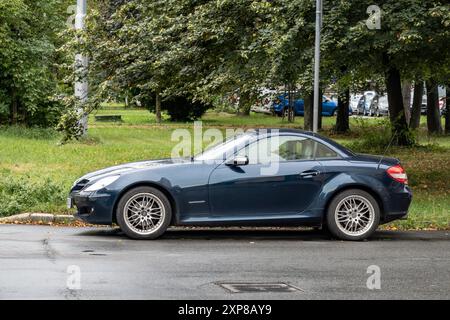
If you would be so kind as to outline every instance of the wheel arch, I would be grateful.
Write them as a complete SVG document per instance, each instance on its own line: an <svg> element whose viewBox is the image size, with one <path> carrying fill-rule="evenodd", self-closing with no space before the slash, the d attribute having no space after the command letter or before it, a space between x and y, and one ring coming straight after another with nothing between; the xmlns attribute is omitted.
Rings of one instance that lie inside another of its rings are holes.
<svg viewBox="0 0 450 320"><path fill-rule="evenodd" d="M324 209L324 213L322 219L322 223L325 221L328 209L333 199L339 194L347 190L354 189L359 189L364 191L368 193L372 196L373 196L379 206L380 210L380 216L381 220L384 220L384 204L381 196L377 191L370 187L366 185L362 184L350 184L343 186L333 191L331 195L328 198L325 204Z"/></svg>
<svg viewBox="0 0 450 320"><path fill-rule="evenodd" d="M176 220L177 215L178 211L178 206L175 198L168 189L160 184L150 181L144 181L138 182L132 184L128 186L122 190L117 197L113 207L112 222L117 223L116 213L117 207L121 199L125 193L135 188L142 187L152 187L158 190L164 194L170 202L173 214L172 215L172 220L170 225L173 225Z"/></svg>

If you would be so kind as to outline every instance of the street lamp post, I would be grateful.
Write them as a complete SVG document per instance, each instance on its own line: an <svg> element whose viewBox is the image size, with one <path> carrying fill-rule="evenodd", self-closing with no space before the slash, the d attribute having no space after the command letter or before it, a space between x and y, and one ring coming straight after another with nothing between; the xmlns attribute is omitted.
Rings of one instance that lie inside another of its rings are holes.
<svg viewBox="0 0 450 320"><path fill-rule="evenodd" d="M315 47L314 70L314 94L313 117L313 132L318 133L319 111L319 104L321 100L319 96L320 76L320 47L321 37L322 15L322 0L316 0L316 14Z"/></svg>
<svg viewBox="0 0 450 320"><path fill-rule="evenodd" d="M88 117L83 108L83 106L86 102L88 98L88 85L87 76L88 62L88 58L80 54L75 54L75 71L76 77L75 88L75 95L76 99L80 102L81 106L78 111L82 115L80 121L80 126L84 136L87 132ZM75 20L75 30L84 30L84 19L86 15L87 11L87 0L77 0L77 4Z"/></svg>

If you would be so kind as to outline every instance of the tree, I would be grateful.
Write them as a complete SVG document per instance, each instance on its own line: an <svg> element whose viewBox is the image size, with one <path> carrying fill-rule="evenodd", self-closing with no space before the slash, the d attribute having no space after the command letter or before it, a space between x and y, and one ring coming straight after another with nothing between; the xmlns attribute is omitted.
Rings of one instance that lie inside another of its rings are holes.
<svg viewBox="0 0 450 320"><path fill-rule="evenodd" d="M426 81L427 95L427 122L428 132L434 134L438 134L442 133L441 118L439 107L439 103L438 86L436 82L432 80Z"/></svg>
<svg viewBox="0 0 450 320"><path fill-rule="evenodd" d="M411 116L410 125L411 129L418 129L420 125L421 111L424 85L422 81L420 79L416 79L414 85L413 102Z"/></svg>
<svg viewBox="0 0 450 320"><path fill-rule="evenodd" d="M347 87L347 89L339 91L338 102L338 107L336 124L335 131L338 133L346 133L349 129L349 105L350 95L350 91Z"/></svg>
<svg viewBox="0 0 450 320"><path fill-rule="evenodd" d="M432 74L440 76L448 72L448 52L445 48L448 42L449 8L440 1L398 0L390 0L378 1L377 4L381 10L381 21L380 28L368 28L366 24L368 17L366 10L372 2L363 0L344 0L340 1L331 1L329 5L333 10L326 12L324 24L324 46L329 49L324 52L331 52L328 58L324 57L324 61L330 65L337 63L339 68L341 65L348 66L350 74L360 79L375 76L379 74L384 75L386 88L388 94L392 132L396 136L395 143L402 145L409 145L413 143L404 110L404 105L401 90L401 82L414 79L417 75L422 75L425 80Z"/></svg>
<svg viewBox="0 0 450 320"><path fill-rule="evenodd" d="M84 49L90 56L92 61L90 75L94 95L92 100L98 103L112 91L133 91L137 100L144 101L148 96L161 97L162 102L172 97L182 96L194 101L210 102L214 97L232 93L240 93L240 113L247 115L261 88L268 85L279 86L292 84L299 88L306 101L311 93L313 62L315 3L309 0L273 1L225 0L219 1L208 0L121 1L104 0L88 19ZM432 73L439 82L448 71L448 53L445 49L448 38L448 8L439 1L424 2L417 0L379 0L382 16L381 30L366 27L368 0L333 0L324 2L322 86L328 85L331 79L337 79L342 110L345 95L353 83L382 77L388 93L393 134L400 145L413 144L405 114L401 83L419 77L427 81ZM305 102L305 128L310 123L309 104ZM345 125L347 121L345 111L337 118Z"/></svg>
<svg viewBox="0 0 450 320"><path fill-rule="evenodd" d="M64 59L55 49L65 40L57 36L58 32L65 29L67 1L57 0L1 0L0 5L0 123L5 123L49 126L58 121L62 106L51 97L58 92L58 76L54 67Z"/></svg>

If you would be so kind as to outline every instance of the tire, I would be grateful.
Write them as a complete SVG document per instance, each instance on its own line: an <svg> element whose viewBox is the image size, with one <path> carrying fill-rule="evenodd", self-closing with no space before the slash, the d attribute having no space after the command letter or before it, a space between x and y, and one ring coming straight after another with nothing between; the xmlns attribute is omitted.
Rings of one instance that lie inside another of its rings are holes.
<svg viewBox="0 0 450 320"><path fill-rule="evenodd" d="M350 189L340 193L333 198L327 210L326 224L330 233L337 238L343 240L358 241L363 240L371 236L376 230L380 221L380 208L377 201L368 193L359 189Z"/></svg>
<svg viewBox="0 0 450 320"><path fill-rule="evenodd" d="M156 188L143 186L135 188L125 193L121 198L118 204L116 212L117 222L124 233L132 239L143 240L157 239L158 237L162 236L169 226L172 218L172 210L170 202L164 194Z"/></svg>

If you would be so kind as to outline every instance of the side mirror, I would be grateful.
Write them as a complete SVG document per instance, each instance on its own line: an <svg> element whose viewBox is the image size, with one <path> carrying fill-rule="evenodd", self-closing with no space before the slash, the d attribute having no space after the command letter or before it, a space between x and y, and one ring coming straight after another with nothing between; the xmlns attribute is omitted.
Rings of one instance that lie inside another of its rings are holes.
<svg viewBox="0 0 450 320"><path fill-rule="evenodd" d="M228 160L227 160L225 164L231 166L244 166L249 164L249 160L247 156L237 156Z"/></svg>

